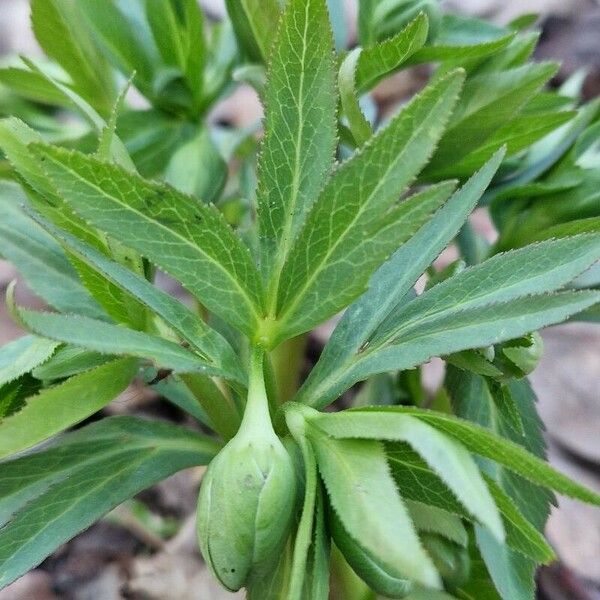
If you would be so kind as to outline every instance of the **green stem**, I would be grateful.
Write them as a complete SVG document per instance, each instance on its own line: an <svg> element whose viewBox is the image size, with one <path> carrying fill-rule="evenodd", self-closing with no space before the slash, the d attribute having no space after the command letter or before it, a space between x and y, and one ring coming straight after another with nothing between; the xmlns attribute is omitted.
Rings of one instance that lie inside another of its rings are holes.
<svg viewBox="0 0 600 600"><path fill-rule="evenodd" d="M182 374L181 378L205 411L210 420L211 428L225 440L231 439L235 434L240 424L240 414L232 399L222 392L217 385L210 377L196 373L190 373L186 374Z"/></svg>
<svg viewBox="0 0 600 600"><path fill-rule="evenodd" d="M284 403L291 400L296 393L299 387L301 371L304 363L304 356L306 348L307 335L301 335L294 338L287 340L275 348L271 353L271 359L273 367L277 389L277 397L279 403Z"/></svg>
<svg viewBox="0 0 600 600"><path fill-rule="evenodd" d="M249 382L248 395L243 417L240 427L240 433L253 436L256 435L263 436L266 430L271 429L275 435L271 421L268 401L265 384L264 367L264 351L257 347L252 349L250 360Z"/></svg>

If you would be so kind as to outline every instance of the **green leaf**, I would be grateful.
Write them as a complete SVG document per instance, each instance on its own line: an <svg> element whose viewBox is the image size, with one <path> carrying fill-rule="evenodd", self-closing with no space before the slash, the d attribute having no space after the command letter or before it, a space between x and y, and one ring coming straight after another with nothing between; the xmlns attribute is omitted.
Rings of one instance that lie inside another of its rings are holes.
<svg viewBox="0 0 600 600"><path fill-rule="evenodd" d="M492 399L495 404L501 418L516 432L521 435L525 435L523 424L518 408L510 391L506 386L494 381L489 381L488 385Z"/></svg>
<svg viewBox="0 0 600 600"><path fill-rule="evenodd" d="M309 552L314 541L313 534L316 508L318 479L317 466L313 448L305 438L297 436L296 440L300 447L303 459L305 478L305 487L301 518L298 527L294 544L293 558L289 585L288 600L302 600L302 594L304 589Z"/></svg>
<svg viewBox="0 0 600 600"><path fill-rule="evenodd" d="M33 0L31 4L31 22L37 40L47 55L58 62L70 75L75 85L75 90L104 114L109 113L115 95L112 74L107 63L90 38L88 30L84 23L77 3L61 0Z"/></svg>
<svg viewBox="0 0 600 600"><path fill-rule="evenodd" d="M451 314L495 303L501 303L532 294L539 294L556 290L572 280L600 257L600 235L591 235L547 241L495 256L480 264L464 270L427 291L398 310L378 329L371 341L375 345L384 340L394 339L401 340L431 319L441 318L444 313Z"/></svg>
<svg viewBox="0 0 600 600"><path fill-rule="evenodd" d="M231 397L230 390L224 391L209 377L201 373L186 373L181 375L181 378L202 408L208 418L208 425L224 439L229 440L236 434L241 422L241 415L235 402Z"/></svg>
<svg viewBox="0 0 600 600"><path fill-rule="evenodd" d="M238 358L226 340L210 327L191 310L170 295L160 290L142 277L113 261L68 233L57 228L41 218L35 219L51 234L80 259L113 284L129 293L141 304L163 319L165 323L192 346L197 351L219 366L227 376L245 384L245 376Z"/></svg>
<svg viewBox="0 0 600 600"><path fill-rule="evenodd" d="M490 477L485 477L488 487L503 517L507 535L506 544L537 563L547 564L556 559L555 553L544 537L522 514L508 494Z"/></svg>
<svg viewBox="0 0 600 600"><path fill-rule="evenodd" d="M49 381L66 378L86 371L109 362L116 357L99 353L90 351L77 347L67 345L63 345L46 361L34 368L31 373L37 379L44 381Z"/></svg>
<svg viewBox="0 0 600 600"><path fill-rule="evenodd" d="M198 353L194 353L171 341L146 333L129 329L125 327L75 315L64 315L53 313L38 312L20 309L19 314L24 323L34 331L47 337L101 353L139 357L154 361L160 367L182 373L200 373L214 375L225 375L222 370L208 361Z"/></svg>
<svg viewBox="0 0 600 600"><path fill-rule="evenodd" d="M3 182L0 186L0 254L16 266L30 288L53 307L59 310L76 312L93 317L103 318L107 315L80 282L77 273L58 244L27 216L20 209L19 204L26 201L21 190L15 184Z"/></svg>
<svg viewBox="0 0 600 600"><path fill-rule="evenodd" d="M280 8L278 0L225 0L227 10L235 31L238 42L249 58L256 62L266 61L269 56L279 16Z"/></svg>
<svg viewBox="0 0 600 600"><path fill-rule="evenodd" d="M121 393L134 377L137 367L137 362L130 359L120 359L75 376L56 386L42 390L39 394L30 397L19 411L0 421L0 457L5 457L28 448L77 423L95 413Z"/></svg>
<svg viewBox="0 0 600 600"><path fill-rule="evenodd" d="M560 223L542 231L533 233L532 241L541 241L549 239L566 237L589 233L600 233L600 217L590 217L583 219L578 219L565 223Z"/></svg>
<svg viewBox="0 0 600 600"><path fill-rule="evenodd" d="M382 130L334 172L312 210L285 263L278 296L277 311L279 338L291 337L309 329L337 312L365 291L370 276L396 249L424 224L439 206L439 197L434 207L408 201L397 204L398 198L425 164L442 132L452 110L462 83L463 74L457 71L429 87L412 101Z"/></svg>
<svg viewBox="0 0 600 600"><path fill-rule="evenodd" d="M447 62L451 64L464 64L471 60L484 58L493 55L508 46L514 38L514 33L506 33L502 30L480 20L470 19L454 15L444 15L440 31L433 44L428 45L416 52L408 61L410 65L431 62ZM481 35L486 28L486 24L488 29L483 36ZM471 38L468 33L475 33ZM473 24L469 29L468 24Z"/></svg>
<svg viewBox="0 0 600 600"><path fill-rule="evenodd" d="M316 454L319 470L324 481L332 506L347 532L363 549L387 566L389 572L418 582L430 587L439 588L441 584L438 573L421 545L406 508L391 478L382 446L377 442L369 440L340 440L316 433L310 427L308 432Z"/></svg>
<svg viewBox="0 0 600 600"><path fill-rule="evenodd" d="M510 428L499 416L497 407L490 395L486 379L471 374L448 368L445 385L451 398L453 409L457 415L490 429L522 446L540 458L545 458L545 443L543 433L543 426L535 407L535 395L526 379L508 381L507 385L520 414L525 432L524 436ZM485 461L486 470L511 498L522 513L539 531L543 531L549 512L550 503L555 503L553 494L504 468L500 467L489 461Z"/></svg>
<svg viewBox="0 0 600 600"><path fill-rule="evenodd" d="M90 525L117 505L151 485L182 469L209 462L219 449L215 443L200 435L169 424L145 421L128 417L115 417L94 423L64 437L51 448L0 465L0 517L12 516L0 531L0 587L4 587L39 563L60 545Z"/></svg>
<svg viewBox="0 0 600 600"><path fill-rule="evenodd" d="M421 13L399 33L385 41L363 49L359 56L356 71L356 89L360 94L371 89L382 79L392 74L402 66L406 60L424 45L427 39L428 29L428 20L425 14Z"/></svg>
<svg viewBox="0 0 600 600"><path fill-rule="evenodd" d="M433 411L409 407L379 407L375 409L355 409L351 412L363 413L374 412L407 414L414 416L438 429L447 435L454 438L465 446L469 451L491 460L522 476L533 483L553 490L561 494L592 504L600 506L600 495L573 481L553 468L545 462L513 442L505 439L479 426L462 419Z"/></svg>
<svg viewBox="0 0 600 600"><path fill-rule="evenodd" d="M273 311L282 266L296 237L328 174L333 161L336 142L336 111L335 70L333 52L333 41L325 0L290 0L281 20L269 65L265 97L265 136L259 160L257 198L261 264L262 274L271 281L269 310Z"/></svg>
<svg viewBox="0 0 600 600"><path fill-rule="evenodd" d="M419 501L465 518L470 518L466 510L431 467L406 443L390 443L385 445L391 472L404 498L410 501Z"/></svg>
<svg viewBox="0 0 600 600"><path fill-rule="evenodd" d="M41 386L28 372L15 379L7 383L0 385L0 420L7 418L14 414L23 408L28 397L38 392Z"/></svg>
<svg viewBox="0 0 600 600"><path fill-rule="evenodd" d="M540 458L545 458L545 447L542 424L535 409L535 395L525 379L509 381L506 387L519 414L525 434L514 431L502 417L497 405L492 397L487 379L449 368L446 379L446 386L451 397L454 410L459 415L487 427L522 446ZM511 587L515 595L531 595L534 587L535 563L546 562L546 557L529 552L530 560L523 560L524 550L531 549L531 540L536 538L524 532L519 537L514 536L510 545L514 552L497 547L478 531L477 540L484 561L498 589L506 594ZM483 461L485 470L490 474L490 489L498 495L498 491L503 493L527 519L540 538L548 516L550 504L555 501L551 493L507 469L489 461ZM512 528L512 517L507 513L505 520L509 532ZM502 498L496 497L497 505L502 506Z"/></svg>
<svg viewBox="0 0 600 600"><path fill-rule="evenodd" d="M444 510L419 501L409 501L405 501L413 522L418 532L434 533L443 537L463 547L468 546L468 535L466 530L460 517L456 515Z"/></svg>
<svg viewBox="0 0 600 600"><path fill-rule="evenodd" d="M373 135L371 125L363 113L358 100L355 84L355 80L356 68L362 51L361 48L355 48L345 57L340 66L338 77L338 85L340 93L340 98L343 114L346 118L356 146L361 146Z"/></svg>
<svg viewBox="0 0 600 600"><path fill-rule="evenodd" d="M35 72L21 68L13 67L0 68L0 83L16 93L21 97L31 101L43 104L71 108L71 102L63 93L58 90L41 75Z"/></svg>
<svg viewBox="0 0 600 600"><path fill-rule="evenodd" d="M480 522L489 528L498 539L504 540L504 529L496 507L475 463L467 451L460 445L438 432L432 427L422 427L423 423L419 424L417 419L394 413L385 413L350 411L343 411L338 413L311 413L308 417L310 425L337 439L348 438L365 438L408 443L430 466L452 491L469 512Z"/></svg>
<svg viewBox="0 0 600 600"><path fill-rule="evenodd" d="M111 250L104 235L91 227L66 206L58 196L55 188L43 172L40 161L33 156L28 147L29 143L44 141L39 134L17 119L11 118L0 122L0 145L15 169L31 203L37 211L60 227L71 232L107 255L111 255ZM70 256L72 262L82 282L94 296L102 302L102 308L117 321L127 323L134 327L140 327L143 323L146 314L132 297L123 296L120 290L96 275L95 272ZM130 266L137 265L136 257L120 253L120 257ZM60 306L67 311L72 310L86 314L86 310ZM48 246L56 245L49 237ZM91 316L100 316L97 311Z"/></svg>
<svg viewBox="0 0 600 600"><path fill-rule="evenodd" d="M441 356L470 348L480 348L518 337L544 327L564 321L572 315L582 311L600 301L600 295L586 292L566 292L543 296L528 297L500 304L473 308L432 319L411 331L404 331L402 341L363 353L344 379L337 384L342 391L350 385L375 373L391 370L404 370L425 362L434 356Z"/></svg>
<svg viewBox="0 0 600 600"><path fill-rule="evenodd" d="M185 78L187 86L196 104L193 110L198 111L203 85L202 81L206 52L204 33L204 21L202 12L198 3L193 0L145 0L145 12L156 44L164 62L168 66L180 71Z"/></svg>
<svg viewBox="0 0 600 600"><path fill-rule="evenodd" d="M159 394L167 400L182 410L190 414L202 424L209 426L210 420L198 400L180 378L174 374L152 385L152 388Z"/></svg>
<svg viewBox="0 0 600 600"><path fill-rule="evenodd" d="M190 140L181 145L172 156L166 168L164 180L177 189L183 192L194 196L202 201L209 203L218 201L226 182L227 176L227 165L215 146L206 127L199 127L195 136Z"/></svg>
<svg viewBox="0 0 600 600"><path fill-rule="evenodd" d="M370 281L368 291L348 309L336 327L321 356L298 395L298 400L320 408L330 403L342 390L336 382L354 360L354 356L381 322L388 316L410 291L421 274L455 236L494 175L505 153L500 151L430 218L413 237L397 250L389 261L383 264Z"/></svg>
<svg viewBox="0 0 600 600"><path fill-rule="evenodd" d="M135 85L146 97L153 98L153 85L154 67L160 63L160 55L153 41L150 27L143 14L142 5L137 2L125 3L119 0L79 0L78 4L87 26L108 60L127 78L135 71Z"/></svg>
<svg viewBox="0 0 600 600"><path fill-rule="evenodd" d="M253 335L261 303L260 280L249 253L225 222L221 214L212 206L203 205L169 187L147 181L114 165L107 164L82 154L37 144L31 149L43 162L47 172L68 203L84 218L145 256L176 278L208 308L228 322L248 334ZM194 269L188 268L191 261Z"/></svg>
<svg viewBox="0 0 600 600"><path fill-rule="evenodd" d="M144 177L151 178L161 177L172 156L180 146L182 139L187 139L193 132L193 126L184 121L173 118L164 112L152 109L144 110L129 110L125 109L118 117L117 130L140 174Z"/></svg>
<svg viewBox="0 0 600 600"><path fill-rule="evenodd" d="M499 369L482 354L480 350L466 350L443 357L445 362L461 369L466 370L485 376L495 378L502 378L503 372Z"/></svg>
<svg viewBox="0 0 600 600"><path fill-rule="evenodd" d="M477 544L495 586L503 600L535 600L535 564L531 561L522 557L509 548L501 545L485 531L475 526Z"/></svg>
<svg viewBox="0 0 600 600"><path fill-rule="evenodd" d="M443 168L434 171L433 177L437 179L454 176L465 177L483 165L491 153L504 146L507 148L507 156L513 156L517 153L527 148L574 117L575 113L571 111L562 111L560 112L546 112L530 114L518 115L511 119L493 133L486 141L463 158Z"/></svg>
<svg viewBox="0 0 600 600"><path fill-rule="evenodd" d="M330 575L330 541L326 525L324 501L324 493L320 486L317 491L314 525L314 530L312 542L310 546L302 598L304 600L328 600L330 593L329 585Z"/></svg>
<svg viewBox="0 0 600 600"><path fill-rule="evenodd" d="M472 519L469 515L444 483L419 455L406 444L396 443L386 445L386 451L393 476L406 501L421 502L466 519ZM513 501L500 487L495 481L488 476L484 476L489 490L502 517L506 534L505 544L539 563L547 563L553 559L554 554L544 537L516 506Z"/></svg>
<svg viewBox="0 0 600 600"><path fill-rule="evenodd" d="M517 114L523 106L552 76L556 70L556 66L553 62L527 65L500 72L485 73L469 78L465 84L464 91L453 119L439 145L438 149L424 172L425 179L441 169L456 163L471 152L487 142L488 138ZM449 168L442 173L451 172ZM460 139L460 144L455 143Z"/></svg>
<svg viewBox="0 0 600 600"><path fill-rule="evenodd" d="M3 385L16 379L47 361L53 354L58 345L56 342L36 336L28 335L17 339L0 347L0 385Z"/></svg>

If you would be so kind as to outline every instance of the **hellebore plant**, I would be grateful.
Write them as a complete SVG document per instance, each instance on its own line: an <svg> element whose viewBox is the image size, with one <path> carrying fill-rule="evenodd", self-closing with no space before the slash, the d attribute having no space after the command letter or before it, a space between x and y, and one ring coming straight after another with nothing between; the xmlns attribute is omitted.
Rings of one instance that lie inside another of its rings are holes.
<svg viewBox="0 0 600 600"><path fill-rule="evenodd" d="M220 58L197 41L204 30L194 1L81 2L78 17L69 1L34 2L34 25L43 47L71 76L59 84L31 62L27 89L71 99L68 109L86 113L97 131L65 140L13 116L0 122L0 146L5 156L1 194L0 253L18 267L25 281L54 311L31 310L17 304L13 284L6 293L12 317L30 333L0 349L0 587L9 584L120 503L180 469L208 464L198 497L198 540L205 562L226 589L246 589L249 599L326 600L331 592L341 598L472 598L533 599L535 567L555 559L542 531L556 492L600 506L600 497L549 467L528 376L542 352L539 329L583 314L593 320L600 298L594 264L600 257L599 198L587 193L598 174L598 103L578 107L572 93L542 91L556 65L528 62L536 40L525 18L505 28L442 13L435 1L360 2L357 48L346 52L338 21L330 19L326 0L227 2L238 46L236 78L256 86L265 107L264 136L256 155L253 142L230 163L231 179L224 189L222 169L210 168L217 147L206 143L178 156L176 169L167 156L148 171L156 138L145 137L135 154L122 113L126 99L84 77L98 60L108 81L113 81L115 64L152 103L157 116L207 132L206 109L230 85L231 62L214 81ZM63 433L105 407L138 377L202 424L194 429L130 416L105 417ZM369 93L377 83L407 66L436 63L430 82L386 121L374 115ZM302 380L307 334L337 315L339 319L311 372ZM488 206L501 234L496 246L488 246L467 221L476 205ZM551 216L525 200L549 193L580 194L586 213L568 212L555 197ZM432 399L420 384L420 365L441 356L447 365L444 381ZM197 302L192 308L153 285L157 268L179 281ZM431 265L453 241L461 257L441 270ZM62 37L52 38L40 11ZM162 56L159 71L152 71L152 55ZM417 294L414 286L426 274L425 289ZM79 26L96 33L82 37Z"/></svg>

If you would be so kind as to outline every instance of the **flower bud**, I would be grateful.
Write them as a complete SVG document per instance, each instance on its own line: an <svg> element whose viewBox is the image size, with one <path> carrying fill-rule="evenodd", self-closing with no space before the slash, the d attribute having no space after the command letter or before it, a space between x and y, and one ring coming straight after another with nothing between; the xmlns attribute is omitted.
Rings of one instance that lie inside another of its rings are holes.
<svg viewBox="0 0 600 600"><path fill-rule="evenodd" d="M198 532L200 547L205 560L219 581L229 590L235 591L247 584L250 579L262 576L276 564L290 531L296 495L296 477L292 459L275 433L271 424L262 376L262 359L251 378L244 418L238 432L212 461L203 479L198 502Z"/></svg>
<svg viewBox="0 0 600 600"><path fill-rule="evenodd" d="M331 533L336 545L357 575L376 593L391 598L398 599L407 597L413 590L413 585L410 580L400 577L394 573L390 566L382 562L379 558L372 555L359 545L347 532L335 511L330 510L329 519Z"/></svg>

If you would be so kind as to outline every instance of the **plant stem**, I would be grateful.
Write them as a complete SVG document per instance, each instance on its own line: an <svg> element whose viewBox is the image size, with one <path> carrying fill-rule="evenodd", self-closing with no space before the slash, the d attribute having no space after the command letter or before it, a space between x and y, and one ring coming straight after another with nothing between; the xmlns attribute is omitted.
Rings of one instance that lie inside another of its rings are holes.
<svg viewBox="0 0 600 600"><path fill-rule="evenodd" d="M298 389L300 381L300 376L304 361L304 355L306 347L307 335L301 335L294 338L287 340L275 348L271 353L271 359L275 376L279 403L284 403L292 399Z"/></svg>
<svg viewBox="0 0 600 600"><path fill-rule="evenodd" d="M264 352L261 348L256 347L252 349L250 360L249 385L246 405L239 432L250 436L257 435L261 436L270 429L275 436L271 420L268 401L265 384L264 367Z"/></svg>
<svg viewBox="0 0 600 600"><path fill-rule="evenodd" d="M182 379L203 408L210 419L210 425L224 440L228 440L235 435L240 423L240 415L237 408L231 398L224 394L210 377L201 374L193 373L188 373L181 376Z"/></svg>

